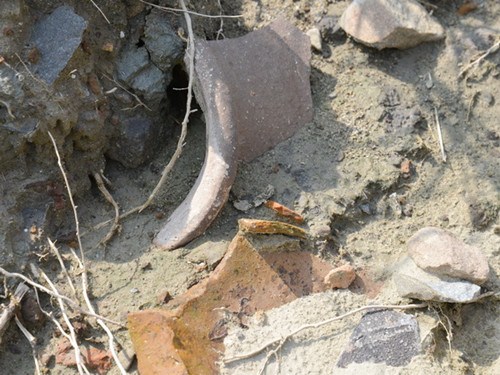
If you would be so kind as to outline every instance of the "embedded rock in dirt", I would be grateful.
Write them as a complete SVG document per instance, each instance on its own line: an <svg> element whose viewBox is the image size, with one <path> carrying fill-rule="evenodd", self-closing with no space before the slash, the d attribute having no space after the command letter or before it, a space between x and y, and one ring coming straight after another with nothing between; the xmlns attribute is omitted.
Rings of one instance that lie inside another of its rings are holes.
<svg viewBox="0 0 500 375"><path fill-rule="evenodd" d="M387 310L382 310L368 313L364 315L359 324L354 330L348 344L342 353L338 361L337 366L343 368L352 363L364 363L366 362L377 363L385 362L388 366L399 367L409 364L412 358L419 353L421 349L419 329L417 321L413 316L399 312Z"/></svg>
<svg viewBox="0 0 500 375"><path fill-rule="evenodd" d="M359 42L378 49L391 48L405 49L413 47L424 42L439 40L445 36L443 27L427 13L425 9L417 2L413 0L354 0L345 11L340 20L340 25L345 32Z"/></svg>
<svg viewBox="0 0 500 375"><path fill-rule="evenodd" d="M77 14L68 6L61 6L53 11L52 13L39 21L34 27L32 33L31 42L38 51L39 57L39 61L34 66L33 72L49 84L54 82L65 67L75 51L81 43L83 32L87 26L87 22Z"/></svg>
<svg viewBox="0 0 500 375"><path fill-rule="evenodd" d="M324 279L325 284L326 284L332 288L337 289L344 289L349 287L356 277L355 269L349 264L345 264L330 271Z"/></svg>
<svg viewBox="0 0 500 375"><path fill-rule="evenodd" d="M489 267L487 259L481 251L477 248L464 243L452 235L451 233L441 229L432 227L428 227L420 230L411 237L408 242L408 253L413 260L419 267L428 272L441 276L448 276L467 280L480 285L486 282L489 276Z"/></svg>
<svg viewBox="0 0 500 375"><path fill-rule="evenodd" d="M456 303L465 303L470 301L479 296L481 287L466 281L450 278L440 278L423 270L416 265L411 258L406 257L399 265L397 270L393 276L393 280L400 295L405 298L413 298L428 301L432 301Z"/></svg>
<svg viewBox="0 0 500 375"><path fill-rule="evenodd" d="M171 72L171 69L181 60L183 53L183 43L177 34L164 11L157 9L153 9L150 14L146 17L146 23L144 33L144 40L145 46L149 53L151 61L163 72Z"/></svg>
<svg viewBox="0 0 500 375"><path fill-rule="evenodd" d="M148 102L148 105L153 105L158 106L166 94L167 86L171 79L171 72L168 72L168 76L157 67L150 62L148 50L144 47L135 48L135 44L124 49L117 63L117 70L118 78Z"/></svg>
<svg viewBox="0 0 500 375"><path fill-rule="evenodd" d="M118 129L116 133L112 138L110 144L110 148L107 153L110 158L119 162L126 167L131 168L137 167L151 158L162 142L162 125L158 122L139 115L134 117L121 119L118 125Z"/></svg>

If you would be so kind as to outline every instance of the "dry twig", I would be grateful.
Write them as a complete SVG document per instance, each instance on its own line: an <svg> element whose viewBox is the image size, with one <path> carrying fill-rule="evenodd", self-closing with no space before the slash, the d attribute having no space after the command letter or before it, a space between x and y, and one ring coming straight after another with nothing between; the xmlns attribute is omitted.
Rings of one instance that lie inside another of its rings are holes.
<svg viewBox="0 0 500 375"><path fill-rule="evenodd" d="M113 78L110 77L103 73L103 76L110 81L114 83L121 89L128 93L130 95L134 97L134 98L138 103L139 104L131 108L126 108L122 110L130 110L135 108L139 105L145 107L148 111L152 111L152 109L145 104L137 95L132 92L128 90L122 85ZM112 93L116 90L114 89L107 91L107 94Z"/></svg>
<svg viewBox="0 0 500 375"><path fill-rule="evenodd" d="M64 180L73 212L76 229L76 234L80 255L78 259L80 263L82 286L82 293L87 307L91 313L96 314L88 295L88 277L85 265L85 259L83 247L80 234L79 220L76 206L72 197L72 193L66 173L63 167L57 145L51 133L47 132L52 142L57 158L59 167ZM97 322L108 335L109 339L112 356L119 369L122 374L126 374L126 371L118 358L114 344L114 336L101 318L97 318Z"/></svg>
<svg viewBox="0 0 500 375"><path fill-rule="evenodd" d="M461 70L459 74L459 78L463 77L468 70L477 65L482 61L488 56L493 53L494 53L500 49L500 41L498 41L486 51L474 60Z"/></svg>
<svg viewBox="0 0 500 375"><path fill-rule="evenodd" d="M222 360L226 364L233 363L245 359L247 359L259 354L268 348L277 344L280 348L289 339L301 331L312 328L316 328L347 317L363 311L382 309L394 309L403 310L424 308L428 306L427 303L422 303L418 304L398 305L370 305L361 307L346 313L317 323L305 324L289 333L284 338L276 339L270 341L258 348L250 352L242 354Z"/></svg>
<svg viewBox="0 0 500 375"><path fill-rule="evenodd" d="M17 287L14 293L8 306L5 308L0 317L0 343L2 337L8 326L8 324L14 315L16 310L20 304L22 299L26 293L29 289L24 283L20 283Z"/></svg>
<svg viewBox="0 0 500 375"><path fill-rule="evenodd" d="M18 318L19 317L15 316L15 321L18 327L27 339L29 342L32 349L32 353L35 365L36 374L39 375L41 374L39 362L37 357L36 346L36 339L24 326Z"/></svg>
<svg viewBox="0 0 500 375"><path fill-rule="evenodd" d="M182 6L183 1L181 0L181 5L182 9L180 9L169 7L157 5L143 0L138 0L145 4L149 5L155 8L173 12L182 12L186 17L186 14L190 15L199 16L207 18L241 18L244 16L242 15L212 15L204 14L193 11L188 10L185 6L186 5Z"/></svg>
<svg viewBox="0 0 500 375"><path fill-rule="evenodd" d="M447 161L447 157L445 151L442 135L441 127L440 125L439 116L436 108L434 107L435 120L436 124L437 131L439 144L442 158L443 162L445 162Z"/></svg>
<svg viewBox="0 0 500 375"><path fill-rule="evenodd" d="M469 122L471 117L473 107L477 97L480 92L481 91L476 91L473 95L469 102L466 118L466 121Z"/></svg>
<svg viewBox="0 0 500 375"><path fill-rule="evenodd" d="M111 24L109 20L105 14L95 2L94 0L90 0L90 1L94 6L101 14L107 22L109 24Z"/></svg>
<svg viewBox="0 0 500 375"><path fill-rule="evenodd" d="M75 360L79 374L90 374L83 363L82 358L81 352L77 341L76 334L75 330L66 312L65 306L61 298L57 298L58 303L61 314L70 332L69 337L70 342L74 350ZM47 275L43 271L39 271L41 275L49 285L51 287L52 291L59 294L55 286Z"/></svg>
<svg viewBox="0 0 500 375"><path fill-rule="evenodd" d="M73 297L76 301L77 297L77 293L75 287L71 278L69 274L62 258L57 248L50 238L47 238L49 245L50 249L53 251L56 256L58 260L62 270L67 280L73 294Z"/></svg>
<svg viewBox="0 0 500 375"><path fill-rule="evenodd" d="M114 207L115 215L114 219L113 224L104 238L100 240L99 244L105 246L114 235L116 233L120 231L120 227L119 223L120 217L119 207L114 199L107 189L103 181L103 179L100 173L94 173L94 177L96 181L98 187L101 192L104 196L107 201Z"/></svg>
<svg viewBox="0 0 500 375"><path fill-rule="evenodd" d="M124 327L124 324L110 319L82 308L74 301L67 297L51 290L47 288L42 285L31 280L22 274L10 272L6 271L4 268L0 267L0 273L8 278L17 278L23 280L27 284L55 298L60 298L69 306L76 311L82 314L106 321L106 322L117 325L117 326Z"/></svg>

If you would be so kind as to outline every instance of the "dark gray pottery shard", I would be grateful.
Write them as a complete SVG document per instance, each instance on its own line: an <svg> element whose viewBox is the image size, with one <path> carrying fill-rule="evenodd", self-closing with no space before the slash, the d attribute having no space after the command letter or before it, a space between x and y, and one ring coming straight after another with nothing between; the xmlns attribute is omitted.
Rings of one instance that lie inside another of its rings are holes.
<svg viewBox="0 0 500 375"><path fill-rule="evenodd" d="M238 160L250 161L294 134L300 127L312 120L313 112L309 78L310 74L310 39L291 24L283 20L279 20L266 27L239 38L216 41L196 41L194 89L196 98L203 110L206 122L207 144L204 164L194 186L186 198L173 213L153 242L163 249L175 249L189 242L203 233L215 218L225 203L236 175Z"/></svg>
<svg viewBox="0 0 500 375"><path fill-rule="evenodd" d="M358 326L354 329L349 342L338 360L337 367L345 368L352 363L384 363L390 366L399 367L407 365L415 355L419 354L421 349L419 328L416 320L413 316L399 312L387 310L370 312L363 316Z"/></svg>

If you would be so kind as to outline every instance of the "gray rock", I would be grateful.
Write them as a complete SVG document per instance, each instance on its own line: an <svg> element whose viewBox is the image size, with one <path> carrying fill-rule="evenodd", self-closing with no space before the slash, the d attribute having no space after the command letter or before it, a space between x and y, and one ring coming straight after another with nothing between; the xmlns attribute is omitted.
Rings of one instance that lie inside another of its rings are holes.
<svg viewBox="0 0 500 375"><path fill-rule="evenodd" d="M426 227L415 233L408 241L408 253L415 263L424 270L440 276L447 276L467 280L481 285L487 281L489 276L489 267L487 259L478 248L466 244L455 237L449 232L435 227Z"/></svg>
<svg viewBox="0 0 500 375"><path fill-rule="evenodd" d="M110 143L110 148L107 153L110 158L119 162L125 166L130 168L134 168L140 165L150 159L159 145L162 141L161 131L162 129L161 124L153 122L151 119L139 116L123 119L119 125L119 131L112 139Z"/></svg>
<svg viewBox="0 0 500 375"><path fill-rule="evenodd" d="M456 303L467 303L480 295L480 287L467 281L450 278L441 278L425 271L418 267L411 258L405 257L394 274L393 280L400 295L406 298L412 298L429 301L447 302Z"/></svg>
<svg viewBox="0 0 500 375"><path fill-rule="evenodd" d="M132 87L132 80L139 75L141 71L145 69L150 63L149 59L148 52L144 47L137 48L133 47L130 47L123 50L117 62L117 71L118 79L122 81Z"/></svg>
<svg viewBox="0 0 500 375"><path fill-rule="evenodd" d="M424 7L414 0L354 0L348 7L340 19L340 25L345 32L361 43L378 49L391 48L405 49L413 47L424 42L443 39L445 35L444 30L441 25L428 14Z"/></svg>
<svg viewBox="0 0 500 375"><path fill-rule="evenodd" d="M141 95L147 101L157 104L165 97L168 84L171 80L171 73L165 74L154 65L150 65L137 76L133 80L131 86L137 94Z"/></svg>
<svg viewBox="0 0 500 375"><path fill-rule="evenodd" d="M38 63L34 64L34 72L42 79L51 84L56 80L60 73L65 67L82 41L82 36L83 32L87 26L87 22L81 17L75 13L71 7L67 6L62 6L57 8L49 15L43 18L35 24L32 33L31 42L38 50L40 57Z"/></svg>
<svg viewBox="0 0 500 375"><path fill-rule="evenodd" d="M351 363L364 363L368 362L381 363L383 362L390 366L399 367L407 365L415 355L419 354L421 349L419 330L418 324L416 320L413 316L399 312L387 310L383 310L369 313L363 316L359 324L354 330L348 343L341 355L336 366L344 368Z"/></svg>
<svg viewBox="0 0 500 375"><path fill-rule="evenodd" d="M183 53L183 43L172 26L164 12L154 8L146 18L146 24L144 34L144 38L145 46L150 54L151 61L161 70L165 72L169 71L181 60Z"/></svg>
<svg viewBox="0 0 500 375"><path fill-rule="evenodd" d="M138 94L142 96L147 101L151 101L157 104L163 99L166 94L167 86L171 79L171 72L164 73L150 62L147 49L143 47L138 48L130 47L123 51L117 63L117 74L119 79L134 90Z"/></svg>

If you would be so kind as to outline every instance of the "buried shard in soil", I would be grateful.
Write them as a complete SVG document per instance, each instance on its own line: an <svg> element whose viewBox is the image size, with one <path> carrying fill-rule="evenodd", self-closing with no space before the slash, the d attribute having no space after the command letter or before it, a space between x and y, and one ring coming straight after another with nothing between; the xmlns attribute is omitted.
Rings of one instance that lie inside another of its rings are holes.
<svg viewBox="0 0 500 375"><path fill-rule="evenodd" d="M163 249L174 249L187 243L203 233L215 218L225 203L236 175L238 161L250 161L294 134L300 127L312 120L312 103L309 79L310 71L310 42L308 37L286 21L278 20L270 25L239 38L216 41L197 41L194 68L194 89L196 98L203 110L206 122L207 146L204 164L194 186L186 198L173 213L153 242Z"/></svg>

